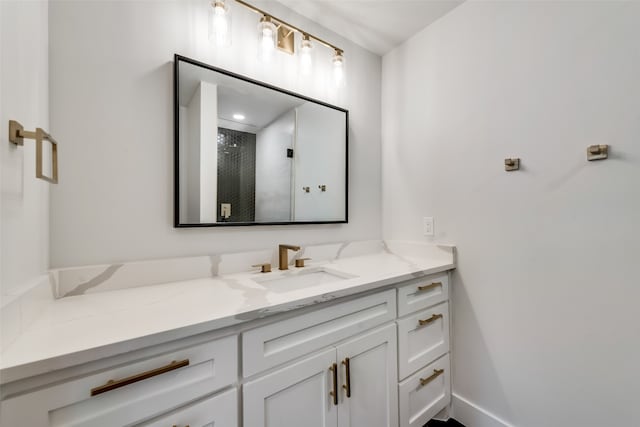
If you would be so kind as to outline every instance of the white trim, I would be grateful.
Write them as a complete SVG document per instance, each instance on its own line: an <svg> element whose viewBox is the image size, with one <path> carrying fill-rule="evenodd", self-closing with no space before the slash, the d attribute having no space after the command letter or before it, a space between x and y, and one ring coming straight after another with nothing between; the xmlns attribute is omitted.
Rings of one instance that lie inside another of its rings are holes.
<svg viewBox="0 0 640 427"><path fill-rule="evenodd" d="M459 422L468 427L515 427L515 426L503 420L497 416L462 397L454 393L452 396L452 417Z"/></svg>

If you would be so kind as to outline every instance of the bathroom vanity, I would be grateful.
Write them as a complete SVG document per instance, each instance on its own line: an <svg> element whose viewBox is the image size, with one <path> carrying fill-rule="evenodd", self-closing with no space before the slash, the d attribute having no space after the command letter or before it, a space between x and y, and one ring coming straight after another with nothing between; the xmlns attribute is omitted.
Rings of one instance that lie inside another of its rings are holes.
<svg viewBox="0 0 640 427"><path fill-rule="evenodd" d="M305 268L289 267L289 271L247 272L246 266L275 258L274 251L69 269L51 273L57 299L52 299L30 326L2 353L0 422L4 426L143 426L215 427L384 426L420 427L450 403L450 372L449 354L450 308L449 300L450 270L455 268L455 248L400 242L364 242L303 248L297 256L313 258Z"/></svg>

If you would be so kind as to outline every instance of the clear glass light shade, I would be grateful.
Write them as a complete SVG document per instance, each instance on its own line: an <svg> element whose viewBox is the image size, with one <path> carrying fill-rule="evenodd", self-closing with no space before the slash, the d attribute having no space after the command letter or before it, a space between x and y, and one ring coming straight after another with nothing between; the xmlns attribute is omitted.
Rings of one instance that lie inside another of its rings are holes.
<svg viewBox="0 0 640 427"><path fill-rule="evenodd" d="M309 36L303 35L300 46L299 55L300 67L300 71L302 75L307 75L311 74L313 62L313 56L312 58L313 51L313 47Z"/></svg>
<svg viewBox="0 0 640 427"><path fill-rule="evenodd" d="M262 60L267 60L271 58L276 47L277 29L275 25L268 16L264 16L261 20L258 26L259 50L259 58Z"/></svg>
<svg viewBox="0 0 640 427"><path fill-rule="evenodd" d="M337 87L344 87L345 83L345 66L343 52L336 50L333 57L332 62L332 69L334 82Z"/></svg>
<svg viewBox="0 0 640 427"><path fill-rule="evenodd" d="M211 3L211 7L209 11L209 36L210 40L214 41L217 46L231 46L231 15L228 6L224 0L213 0Z"/></svg>

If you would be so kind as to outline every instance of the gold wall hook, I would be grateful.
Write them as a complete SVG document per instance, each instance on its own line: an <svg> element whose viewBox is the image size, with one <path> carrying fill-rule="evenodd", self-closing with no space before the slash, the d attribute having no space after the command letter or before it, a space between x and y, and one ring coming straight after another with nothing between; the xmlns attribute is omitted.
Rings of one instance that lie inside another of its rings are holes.
<svg viewBox="0 0 640 427"><path fill-rule="evenodd" d="M518 158L508 158L504 160L505 167L505 171L512 171L519 170L520 164L520 159Z"/></svg>
<svg viewBox="0 0 640 427"><path fill-rule="evenodd" d="M609 145L590 145L587 150L587 160L590 161L608 159L608 151Z"/></svg>
<svg viewBox="0 0 640 427"><path fill-rule="evenodd" d="M36 144L36 177L57 185L58 182L58 171L57 148L57 143L53 138L53 137L40 128L36 128L36 132L25 131L23 126L18 122L10 119L9 124L9 141L18 146L23 146L25 137L27 139L35 140ZM50 177L44 175L43 170L43 143L45 140L51 142L52 152L52 176Z"/></svg>

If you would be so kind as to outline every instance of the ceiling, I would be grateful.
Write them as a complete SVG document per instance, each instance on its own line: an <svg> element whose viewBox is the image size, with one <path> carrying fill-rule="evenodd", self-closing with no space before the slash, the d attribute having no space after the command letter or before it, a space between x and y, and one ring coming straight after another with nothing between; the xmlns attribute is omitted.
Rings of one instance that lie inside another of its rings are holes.
<svg viewBox="0 0 640 427"><path fill-rule="evenodd" d="M217 86L217 95L218 119L224 121L224 127L255 133L272 122L286 112L303 104L305 100L213 71L205 68L181 61L179 65L179 90L178 99L179 105L185 107L189 105L194 94L201 82L207 82ZM233 118L234 114L241 114L246 117L240 122Z"/></svg>
<svg viewBox="0 0 640 427"><path fill-rule="evenodd" d="M380 55L385 54L462 3L465 0L277 0L281 3L298 13L314 21L365 48Z"/></svg>

